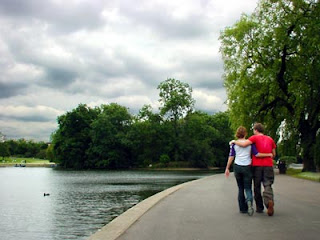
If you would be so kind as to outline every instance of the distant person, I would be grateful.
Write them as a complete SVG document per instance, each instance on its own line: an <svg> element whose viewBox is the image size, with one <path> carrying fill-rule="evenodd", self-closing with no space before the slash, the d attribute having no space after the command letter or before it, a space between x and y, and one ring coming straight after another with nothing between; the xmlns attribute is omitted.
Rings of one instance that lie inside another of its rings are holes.
<svg viewBox="0 0 320 240"><path fill-rule="evenodd" d="M256 204L256 213L263 213L264 209L264 204L267 209L267 214L272 217L274 213L274 196L272 186L274 180L273 159L276 155L276 145L274 141L270 136L264 135L264 126L260 123L255 123L253 129L254 135L248 138L248 140L240 141L241 140L234 141L235 144L242 147L246 147L252 144L255 144L258 152L267 153L272 153L272 156L262 158L258 158L254 154L252 157L253 177L254 183L254 196ZM263 196L263 199L261 195L261 183L264 187Z"/></svg>
<svg viewBox="0 0 320 240"><path fill-rule="evenodd" d="M228 161L225 171L226 178L229 177L231 164L234 160L234 174L237 182L238 188L238 199L239 209L241 213L248 213L249 216L252 216L254 212L252 202L253 204L252 189L252 175L251 162L252 164L251 154L256 155L254 156L261 157L270 156L271 154L258 153L258 152L254 144L250 146L244 147L240 147L232 143L230 150ZM237 130L235 136L240 142L244 142L247 135L247 131L245 127L241 126Z"/></svg>

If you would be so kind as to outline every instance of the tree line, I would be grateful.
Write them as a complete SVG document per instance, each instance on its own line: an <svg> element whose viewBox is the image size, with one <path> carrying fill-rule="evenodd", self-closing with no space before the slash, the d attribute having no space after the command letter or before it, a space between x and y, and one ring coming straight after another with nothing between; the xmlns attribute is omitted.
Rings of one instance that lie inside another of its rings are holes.
<svg viewBox="0 0 320 240"><path fill-rule="evenodd" d="M140 167L196 167L205 168L213 166L225 166L229 148L228 142L233 136L227 112L220 112L211 115L207 113L194 110L194 100L192 96L192 88L187 84L175 79L168 79L158 85L161 108L155 113L150 105L146 105L141 108L138 114L132 115L126 107L113 103L92 108L84 104L79 104L77 108L58 117L58 128L52 136L52 150L54 160L65 168L88 169L122 169Z"/></svg>
<svg viewBox="0 0 320 240"><path fill-rule="evenodd" d="M48 153L48 143L42 142L44 141L37 142L30 140L21 139L17 140L11 140L13 139L2 142L0 142L0 155L2 158L11 156L31 158L48 159L50 158L50 153Z"/></svg>

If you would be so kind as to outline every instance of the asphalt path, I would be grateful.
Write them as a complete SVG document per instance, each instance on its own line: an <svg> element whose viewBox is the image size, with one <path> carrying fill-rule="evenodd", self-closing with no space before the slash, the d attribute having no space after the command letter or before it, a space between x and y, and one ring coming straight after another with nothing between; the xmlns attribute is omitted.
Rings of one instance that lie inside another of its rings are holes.
<svg viewBox="0 0 320 240"><path fill-rule="evenodd" d="M211 240L215 239L264 240L278 239L285 240L293 240L298 239L309 240L320 239L320 183L294 178L284 175L276 174L273 187L275 198L275 215L271 217L265 213L256 213L252 216L239 213L237 201L237 191L236 180L232 174L228 179L222 174L218 174L175 187L152 197L140 203L116 219L90 238L90 240L107 240L111 239L124 240Z"/></svg>

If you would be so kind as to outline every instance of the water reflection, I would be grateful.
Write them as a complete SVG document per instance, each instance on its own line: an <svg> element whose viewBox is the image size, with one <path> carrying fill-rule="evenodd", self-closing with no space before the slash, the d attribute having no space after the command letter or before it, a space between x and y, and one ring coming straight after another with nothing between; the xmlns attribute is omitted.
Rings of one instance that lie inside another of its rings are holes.
<svg viewBox="0 0 320 240"><path fill-rule="evenodd" d="M1 194L0 203L0 225L1 239L13 240L20 239L30 240L39 239L85 239L116 217L137 203L150 196L169 187L194 179L213 174L215 172L201 172L129 171L61 171L45 168L0 168L0 190ZM50 193L50 196L44 197L43 193Z"/></svg>

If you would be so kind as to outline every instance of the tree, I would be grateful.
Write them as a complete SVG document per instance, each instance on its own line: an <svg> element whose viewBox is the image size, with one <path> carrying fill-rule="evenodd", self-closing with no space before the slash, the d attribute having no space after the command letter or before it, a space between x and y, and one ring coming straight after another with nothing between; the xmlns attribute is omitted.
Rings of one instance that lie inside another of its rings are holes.
<svg viewBox="0 0 320 240"><path fill-rule="evenodd" d="M199 112L188 114L188 115L183 122L183 130L180 139L180 143L182 146L182 152L185 160L189 162L191 166L196 167L206 168L213 165L214 154L214 150L211 146L212 142L215 138L216 133L214 128L208 124L209 115L205 113Z"/></svg>
<svg viewBox="0 0 320 240"><path fill-rule="evenodd" d="M215 134L212 140L212 143L211 148L213 149L214 153L214 158L215 166L220 167L225 167L227 163L227 159L226 156L228 155L230 148L229 143L229 139L233 139L234 133L231 128L230 123L229 116L229 112L218 112L212 115L211 115L207 122L207 124L214 128L215 130Z"/></svg>
<svg viewBox="0 0 320 240"><path fill-rule="evenodd" d="M90 167L99 168L128 168L131 164L131 160L130 151L128 146L127 135L128 130L131 125L132 117L127 108L126 108L115 103L101 106L101 112L96 119L92 122L90 134L92 141L87 152Z"/></svg>
<svg viewBox="0 0 320 240"><path fill-rule="evenodd" d="M47 147L47 144L41 141L40 142L36 142L32 140L18 139L20 140L8 140L5 142L8 147L9 151L12 156L29 157L45 158L45 156L44 152Z"/></svg>
<svg viewBox="0 0 320 240"><path fill-rule="evenodd" d="M9 149L10 154L13 155L17 155L18 143L17 141L13 140L10 140L6 141L6 143Z"/></svg>
<svg viewBox="0 0 320 240"><path fill-rule="evenodd" d="M174 159L177 161L179 157L178 134L179 136L178 125L178 120L193 111L195 101L192 97L192 88L187 84L175 79L168 79L165 81L160 83L158 87L160 91L159 95L160 97L159 101L161 105L160 110L160 114L166 117L173 122L175 141L175 155Z"/></svg>
<svg viewBox="0 0 320 240"><path fill-rule="evenodd" d="M50 160L50 162L53 162L54 160L54 153L53 144L49 144L46 150L46 159Z"/></svg>
<svg viewBox="0 0 320 240"><path fill-rule="evenodd" d="M163 82L162 81L158 87L160 91L159 95L160 97L159 101L162 106L160 108L160 113L164 116L166 116L176 122L182 117L187 115L187 113L192 112L194 105L195 101L192 97L192 88L187 84L175 79L168 79Z"/></svg>
<svg viewBox="0 0 320 240"><path fill-rule="evenodd" d="M9 157L10 155L9 149L6 143L4 142L0 142L0 157L1 155L3 159L3 161L5 157Z"/></svg>
<svg viewBox="0 0 320 240"><path fill-rule="evenodd" d="M77 108L72 110L72 111L58 117L58 123L59 127L53 136L53 141L52 142L54 151L55 159L60 163L62 167L67 168L76 168L78 169L87 168L88 162L88 158L86 154L91 142L90 133L91 128L91 124L94 120L99 112L99 109L93 109L89 107L84 104L80 104Z"/></svg>
<svg viewBox="0 0 320 240"><path fill-rule="evenodd" d="M182 124L182 131L180 143L182 148L184 159L188 161L192 167L209 167L214 166L221 167L226 165L228 152L229 152L229 140L232 139L232 132L229 121L228 114L219 112L212 115L199 111L187 115Z"/></svg>
<svg viewBox="0 0 320 240"><path fill-rule="evenodd" d="M241 124L249 128L253 122L259 121L265 124L269 134L277 139L284 133L289 138L285 140L294 139L298 131L297 145L299 142L301 151L295 154L302 156L305 171L315 171L315 138L319 134L320 120L320 101L318 100L320 93L320 37L319 33L320 29L320 14L319 1L315 0L262 0L255 11L251 16L243 15L239 21L231 27L225 28L220 37L222 44L221 51L223 56L225 71L225 86L227 90L231 121L234 129Z"/></svg>
<svg viewBox="0 0 320 240"><path fill-rule="evenodd" d="M171 150L167 149L170 147L170 134L168 134L167 124L164 124L161 117L158 113L153 113L150 105L144 105L137 116L135 120L131 126L128 133L128 139L130 143L131 153L134 160L135 166L141 167L145 167L151 164L155 164L159 161L161 154L166 154Z"/></svg>

